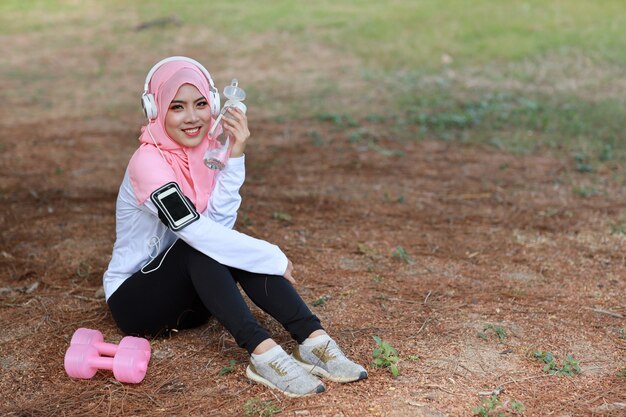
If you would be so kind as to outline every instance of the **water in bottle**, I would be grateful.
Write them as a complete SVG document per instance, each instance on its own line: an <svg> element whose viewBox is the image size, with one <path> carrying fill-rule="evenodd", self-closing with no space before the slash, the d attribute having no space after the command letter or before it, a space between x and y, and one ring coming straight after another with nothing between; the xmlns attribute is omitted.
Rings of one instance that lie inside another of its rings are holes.
<svg viewBox="0 0 626 417"><path fill-rule="evenodd" d="M222 120L228 108L238 108L245 114L247 109L246 105L242 102L246 96L244 90L239 87L237 79L233 79L230 84L224 88L223 94L228 99L222 108L209 133L209 136L213 136L218 127L222 127ZM224 170L230 153L231 143L231 139L228 133L223 130L217 139L217 146L206 151L203 161L209 169L218 170Z"/></svg>

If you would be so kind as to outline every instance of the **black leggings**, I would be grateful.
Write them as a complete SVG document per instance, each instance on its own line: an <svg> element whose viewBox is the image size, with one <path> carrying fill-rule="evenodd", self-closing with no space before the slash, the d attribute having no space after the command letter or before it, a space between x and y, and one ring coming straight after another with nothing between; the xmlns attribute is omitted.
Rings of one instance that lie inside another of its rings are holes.
<svg viewBox="0 0 626 417"><path fill-rule="evenodd" d="M252 273L223 265L193 248L181 240L177 240L170 249L163 252L148 265L131 276L109 297L108 304L116 323L125 334L157 336L172 329L182 329L195 327L205 323L213 315L232 334L238 345L250 353L264 340L269 338L268 332L260 326L248 307L237 286L238 282L252 302L280 322L298 343L304 341L313 331L322 329L319 319L312 313L291 284L284 277ZM156 270L152 271L162 262Z"/></svg>

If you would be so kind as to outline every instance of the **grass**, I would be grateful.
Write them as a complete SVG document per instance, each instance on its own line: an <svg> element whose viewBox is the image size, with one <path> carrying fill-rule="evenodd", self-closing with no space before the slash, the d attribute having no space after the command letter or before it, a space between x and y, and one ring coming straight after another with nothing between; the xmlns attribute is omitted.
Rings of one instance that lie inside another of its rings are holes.
<svg viewBox="0 0 626 417"><path fill-rule="evenodd" d="M581 100L573 96L562 95L551 97L531 94L523 95L510 92L473 92L464 97L460 85L451 85L427 92L420 97L409 97L405 99L406 119L409 123L417 126L422 137L434 137L441 140L482 143L520 154L526 154L548 149L563 153L572 160L579 172L592 172L597 164L626 160L626 143L623 139L626 129L623 100L607 99L600 103Z"/></svg>
<svg viewBox="0 0 626 417"><path fill-rule="evenodd" d="M442 52L452 56L456 65L480 65L499 60L516 60L576 45L588 50L596 50L600 56L626 64L626 39L621 35L626 23L626 7L621 0L607 0L598 5L582 0L563 0L552 2L536 0L515 3L480 0L472 2L472 7L462 0L397 1L392 4L362 0L299 2L276 0L268 3L246 0L236 2L191 0L182 2L138 0L129 5L123 0L114 0L101 7L105 17L124 12L143 16L146 20L173 15L193 25L215 24L215 30L243 40L256 33L287 32L299 40L313 38L359 56L369 66L388 69L440 68ZM68 13L79 12L99 4L96 0L79 2L64 0L7 0L0 3L0 33L22 32L24 23L53 20Z"/></svg>
<svg viewBox="0 0 626 417"><path fill-rule="evenodd" d="M130 3L123 1L7 0L0 3L0 34L7 37L29 35L37 39L38 50L74 60L88 65L73 66L71 83L67 80L68 67L61 58L55 66L48 65L50 58L44 53L25 68L10 63L0 68L0 78L13 81L3 93L7 108L30 94L35 111L45 112L54 107L62 114L72 110L71 106L49 99L63 94L83 109L93 109L92 118L102 113L67 86L75 86L77 90L95 86L107 113L128 112L137 97L121 93L113 98L101 92L110 90L107 79L146 71L149 64L136 60L127 68L110 67L109 57L128 57L132 50L149 50L148 61L170 54L187 53L202 59L225 57L235 62L238 54L258 53L258 47L273 58L269 62L275 69L261 82L247 85L249 107L266 109L272 118L312 119L343 130L369 123L387 123L391 137L408 139L423 138L486 144L509 152L524 154L549 150L570 159L578 171L591 174L604 164L613 167L626 163L626 92L623 75L626 64L626 37L621 35L626 24L626 4L619 0L597 3L580 0L505 2L478 0L470 4L461 0L373 2L363 0L302 2L275 0L270 3L245 0L238 2L193 0L182 2L140 0ZM316 46L328 52L325 61L347 58L336 68L311 57L299 71L292 71L282 54L317 54ZM138 23L174 15L183 23L181 27L166 27L137 32L133 29ZM346 134L349 141L358 142L368 135L366 128ZM0 51L5 57L16 53L7 41ZM256 39L265 37L274 41L258 44ZM370 150L386 153L373 142ZM211 42L215 35L222 36L222 42ZM307 74L319 74L308 80L300 79ZM16 92L11 86L27 86ZM320 136L312 140L324 144Z"/></svg>
<svg viewBox="0 0 626 417"><path fill-rule="evenodd" d="M372 2L364 0L339 1L323 0L302 3L285 0L275 0L270 3L244 0L238 2L214 1L209 4L201 0L187 1L173 6L171 2L142 0L134 2L133 9L146 18L175 14L185 21L198 25L206 25L208 20L219 23L219 30L244 39L252 34L272 32L287 32L299 39L313 38L359 56L368 65L387 69L423 67L431 69L440 67L442 51L451 55L459 65L487 64L494 60L514 60L576 45L589 49L595 49L600 55L626 63L626 39L622 36L622 28L626 27L625 4L618 0L606 0L599 6L583 0L564 0L548 3L538 0L515 3L475 0L470 7L462 0L395 1L392 6L385 2ZM113 11L128 9L126 2L115 0L107 7ZM63 4L67 7L68 2L54 2Z"/></svg>

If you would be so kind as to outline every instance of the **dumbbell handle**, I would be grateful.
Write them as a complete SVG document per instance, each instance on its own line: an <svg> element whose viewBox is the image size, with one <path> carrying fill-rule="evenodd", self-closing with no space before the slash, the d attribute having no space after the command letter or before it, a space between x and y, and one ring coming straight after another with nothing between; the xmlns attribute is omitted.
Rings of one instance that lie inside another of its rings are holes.
<svg viewBox="0 0 626 417"><path fill-rule="evenodd" d="M97 343L93 343L93 347L102 355L111 356L109 357L115 356L116 353L118 349L118 345L116 344L104 342L95 342ZM108 368L106 369L110 369L112 368Z"/></svg>
<svg viewBox="0 0 626 417"><path fill-rule="evenodd" d="M110 357L106 357L100 356L98 357L92 357L88 359L87 360L88 365L99 369L113 370L113 364L114 358Z"/></svg>

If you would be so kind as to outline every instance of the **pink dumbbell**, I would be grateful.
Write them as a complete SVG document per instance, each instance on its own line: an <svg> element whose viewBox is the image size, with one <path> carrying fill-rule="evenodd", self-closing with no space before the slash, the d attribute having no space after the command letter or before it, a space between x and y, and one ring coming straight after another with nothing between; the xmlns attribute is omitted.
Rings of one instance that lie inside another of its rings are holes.
<svg viewBox="0 0 626 417"><path fill-rule="evenodd" d="M66 371L70 377L85 379L92 378L99 369L112 370L115 377L119 382L138 383L144 379L150 357L150 351L149 342L145 339L134 337L125 337L118 345L104 343L100 332L88 329L79 329L75 334L65 355L64 365ZM114 355L114 357L100 356L103 354Z"/></svg>

